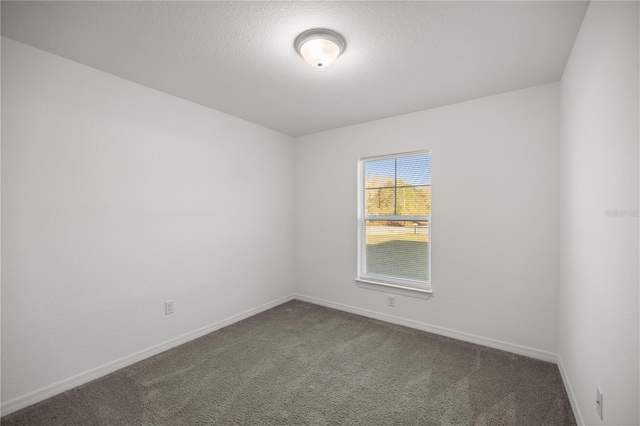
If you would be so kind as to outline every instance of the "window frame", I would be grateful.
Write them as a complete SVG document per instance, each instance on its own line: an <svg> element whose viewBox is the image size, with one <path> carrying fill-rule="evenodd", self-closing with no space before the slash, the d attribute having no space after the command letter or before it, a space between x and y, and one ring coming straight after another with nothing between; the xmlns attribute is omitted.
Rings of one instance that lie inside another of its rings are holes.
<svg viewBox="0 0 640 426"><path fill-rule="evenodd" d="M391 215L366 215L366 187L365 164L369 161L373 161L425 155L431 156L431 149L359 158L358 162L357 209L357 269L356 282L360 287L419 297L432 294L431 260L432 224L432 210L430 215L407 216ZM427 257L429 276L427 281L367 273L366 268L366 220L423 221L427 221L428 225L428 257Z"/></svg>

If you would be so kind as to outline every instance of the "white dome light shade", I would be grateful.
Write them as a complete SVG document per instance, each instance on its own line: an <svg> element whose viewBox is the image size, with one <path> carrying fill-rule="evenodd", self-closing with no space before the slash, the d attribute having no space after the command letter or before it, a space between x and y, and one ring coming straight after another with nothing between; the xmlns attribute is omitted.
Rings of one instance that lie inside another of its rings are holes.
<svg viewBox="0 0 640 426"><path fill-rule="evenodd" d="M345 50L346 44L343 38L337 33L330 30L322 29L313 29L304 32L297 37L295 41L295 48L305 60L306 62L315 67L325 67L333 63L338 56Z"/></svg>
<svg viewBox="0 0 640 426"><path fill-rule="evenodd" d="M305 42L300 48L300 53L303 57L310 65L318 67L324 67L330 65L337 58L340 53L340 47L332 41L320 39L316 39Z"/></svg>

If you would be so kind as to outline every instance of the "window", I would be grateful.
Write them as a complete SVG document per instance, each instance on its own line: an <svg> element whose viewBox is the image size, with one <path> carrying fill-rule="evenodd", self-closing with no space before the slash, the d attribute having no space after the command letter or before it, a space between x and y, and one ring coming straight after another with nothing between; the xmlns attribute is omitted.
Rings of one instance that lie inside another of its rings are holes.
<svg viewBox="0 0 640 426"><path fill-rule="evenodd" d="M430 293L431 289L430 253L431 195L431 157L430 150L379 157L361 158L359 166L359 181L358 282Z"/></svg>

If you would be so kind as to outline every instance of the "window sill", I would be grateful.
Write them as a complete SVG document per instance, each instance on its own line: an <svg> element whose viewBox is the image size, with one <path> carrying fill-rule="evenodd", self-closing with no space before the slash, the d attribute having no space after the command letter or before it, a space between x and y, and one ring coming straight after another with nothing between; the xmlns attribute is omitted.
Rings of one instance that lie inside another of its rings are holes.
<svg viewBox="0 0 640 426"><path fill-rule="evenodd" d="M432 290L420 289L382 282L364 279L360 278L356 278L356 284L361 288L379 291L423 299L428 299L432 297Z"/></svg>

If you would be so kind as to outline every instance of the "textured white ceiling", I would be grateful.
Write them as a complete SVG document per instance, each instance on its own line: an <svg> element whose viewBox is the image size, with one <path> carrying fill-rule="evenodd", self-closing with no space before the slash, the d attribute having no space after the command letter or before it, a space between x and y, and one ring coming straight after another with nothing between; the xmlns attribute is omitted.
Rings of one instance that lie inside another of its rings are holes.
<svg viewBox="0 0 640 426"><path fill-rule="evenodd" d="M296 136L435 107L559 80L587 8L587 2L365 2L100 2L14 2L2 1L2 35L110 73L268 127L289 135ZM293 48L294 38L303 31L314 27L324 27L340 32L348 42L345 53L329 68L317 69L306 64Z"/></svg>

